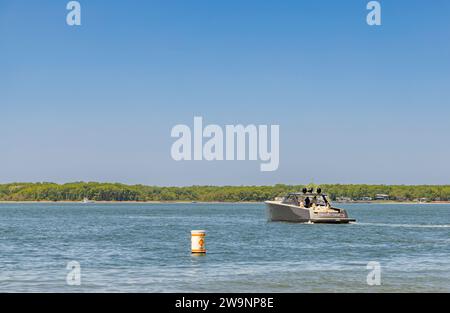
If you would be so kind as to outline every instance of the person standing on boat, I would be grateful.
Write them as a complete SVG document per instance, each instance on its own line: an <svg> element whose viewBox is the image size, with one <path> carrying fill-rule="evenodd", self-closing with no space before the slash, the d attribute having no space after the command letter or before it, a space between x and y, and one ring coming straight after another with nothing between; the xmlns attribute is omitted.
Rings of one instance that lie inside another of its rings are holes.
<svg viewBox="0 0 450 313"><path fill-rule="evenodd" d="M310 201L309 197L306 197L305 202L305 208L309 208L311 203L311 199Z"/></svg>
<svg viewBox="0 0 450 313"><path fill-rule="evenodd" d="M318 197L314 196L312 201L312 205L315 206L317 205L317 198Z"/></svg>
<svg viewBox="0 0 450 313"><path fill-rule="evenodd" d="M327 198L325 198L327 197L323 195L322 197L324 201L326 206L329 207L331 206Z"/></svg>

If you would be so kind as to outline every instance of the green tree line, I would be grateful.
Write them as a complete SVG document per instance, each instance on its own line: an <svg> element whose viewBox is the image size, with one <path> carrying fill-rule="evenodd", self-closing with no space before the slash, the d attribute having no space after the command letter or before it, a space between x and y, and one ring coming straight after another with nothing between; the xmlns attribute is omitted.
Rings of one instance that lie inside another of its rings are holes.
<svg viewBox="0 0 450 313"><path fill-rule="evenodd" d="M80 201L86 198L97 201L214 201L227 202L250 201L264 201L278 196L282 196L289 192L298 192L306 185L286 185L280 184L272 186L199 186L177 187L167 187L136 185L129 185L114 183L80 182L61 184L42 182L44 183L20 183L0 184L0 201ZM350 198L356 200L366 197L374 198L376 194L387 194L391 200L409 201L426 197L429 201L436 200L450 200L450 185L376 185L354 184L325 184L320 187L334 200L340 197Z"/></svg>

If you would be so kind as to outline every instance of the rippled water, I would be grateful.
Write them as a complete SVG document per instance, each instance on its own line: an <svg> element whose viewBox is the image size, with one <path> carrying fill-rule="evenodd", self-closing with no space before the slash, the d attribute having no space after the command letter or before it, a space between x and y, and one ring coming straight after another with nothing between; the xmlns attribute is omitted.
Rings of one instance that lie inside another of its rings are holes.
<svg viewBox="0 0 450 313"><path fill-rule="evenodd" d="M315 225L267 222L264 204L0 204L0 291L7 292L199 292L388 292L408 291L421 292L441 291L450 292L450 205L394 205L361 204L343 205L358 222L350 225ZM194 229L207 229L207 256L193 256L190 252L190 232ZM81 286L68 286L66 264L73 260L81 263ZM381 286L368 286L365 280L369 271L366 266L370 260L381 263Z"/></svg>

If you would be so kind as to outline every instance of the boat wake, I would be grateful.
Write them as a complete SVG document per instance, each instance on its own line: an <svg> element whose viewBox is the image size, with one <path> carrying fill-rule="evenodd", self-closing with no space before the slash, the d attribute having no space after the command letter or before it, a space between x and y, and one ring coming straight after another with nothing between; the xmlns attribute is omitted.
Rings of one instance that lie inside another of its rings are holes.
<svg viewBox="0 0 450 313"><path fill-rule="evenodd" d="M450 228L450 224L399 224L379 223L360 223L358 222L353 224L358 225L371 226L390 227L394 227L413 228Z"/></svg>

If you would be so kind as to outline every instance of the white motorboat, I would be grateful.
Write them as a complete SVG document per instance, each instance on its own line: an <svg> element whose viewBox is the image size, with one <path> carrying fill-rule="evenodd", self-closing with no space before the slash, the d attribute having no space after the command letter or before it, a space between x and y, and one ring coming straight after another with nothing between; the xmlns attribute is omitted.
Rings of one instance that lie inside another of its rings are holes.
<svg viewBox="0 0 450 313"><path fill-rule="evenodd" d="M278 198L273 201L265 201L268 209L269 221L281 221L307 223L328 223L341 224L355 222L356 220L348 217L346 210L338 208L332 206L326 194L322 194L321 187L316 190L304 188L301 193L290 193L286 196L282 198Z"/></svg>

